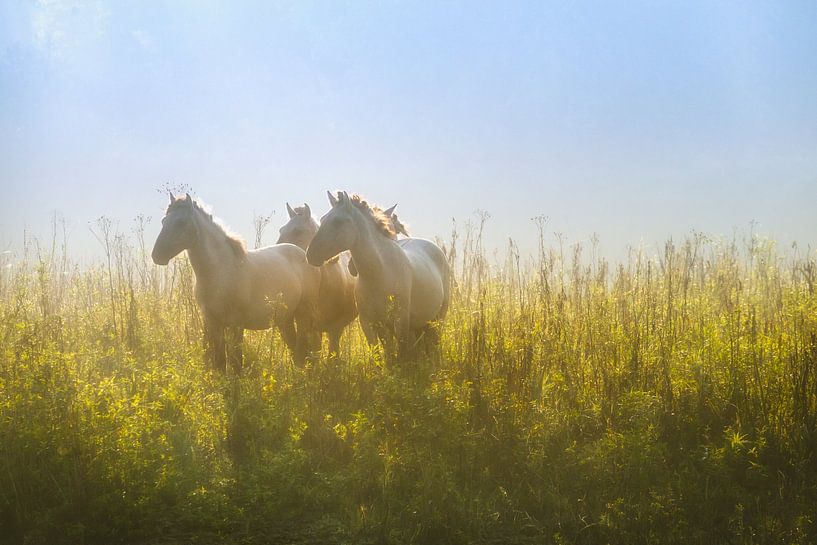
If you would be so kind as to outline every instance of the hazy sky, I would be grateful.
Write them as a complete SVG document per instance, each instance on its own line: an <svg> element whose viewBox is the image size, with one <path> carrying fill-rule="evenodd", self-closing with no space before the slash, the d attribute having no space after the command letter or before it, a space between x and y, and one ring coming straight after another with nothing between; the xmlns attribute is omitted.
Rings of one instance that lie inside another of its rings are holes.
<svg viewBox="0 0 817 545"><path fill-rule="evenodd" d="M87 226L101 215L111 216L126 230L139 212L154 217L148 235L154 238L167 198L155 190L166 184L188 184L230 226L251 240L253 213L276 213L266 240L271 243L285 217L284 202L309 202L315 212L327 209L326 189L357 191L386 206L394 204L417 236L449 235L452 216L464 223L478 208L490 212L489 241L500 246L509 235L530 249L536 230L530 218L542 214L550 217L549 231L563 231L572 242L598 232L607 251L684 235L693 229L726 236L756 220L759 231L787 242L817 243L817 2L397 2L134 2L2 0L0 7L0 248L19 247L24 228L42 237L55 210L64 216L71 229L71 245L80 254L96 244Z"/></svg>

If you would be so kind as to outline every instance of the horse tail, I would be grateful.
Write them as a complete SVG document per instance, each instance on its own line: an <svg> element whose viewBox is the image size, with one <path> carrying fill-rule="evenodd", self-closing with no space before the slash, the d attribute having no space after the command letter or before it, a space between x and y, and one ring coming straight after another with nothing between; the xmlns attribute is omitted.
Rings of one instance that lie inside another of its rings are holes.
<svg viewBox="0 0 817 545"><path fill-rule="evenodd" d="M446 315L450 305L452 289L452 284L454 280L450 266L444 254L440 251L440 256L437 260L441 268L443 284L443 299L441 307L437 317L438 320L442 320Z"/></svg>

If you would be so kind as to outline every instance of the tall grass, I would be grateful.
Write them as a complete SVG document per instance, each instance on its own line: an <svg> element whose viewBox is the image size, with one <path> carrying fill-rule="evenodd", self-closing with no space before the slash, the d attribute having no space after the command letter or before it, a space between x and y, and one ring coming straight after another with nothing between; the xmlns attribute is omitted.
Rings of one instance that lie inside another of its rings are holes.
<svg viewBox="0 0 817 545"><path fill-rule="evenodd" d="M106 255L96 266L80 269L73 263L59 234L45 247L32 240L14 260L5 254L0 280L0 540L11 543L727 543L813 543L817 537L817 266L813 252L778 251L774 242L750 235L746 240L714 240L697 232L678 245L670 240L656 257L636 249L620 264L599 259L596 240L588 247L547 244L546 221L538 219L540 241L536 258L526 259L511 241L504 257L491 260L482 247L487 214L461 233L455 232L445 246L456 275L455 296L438 351L403 367L385 367L379 350L367 347L357 325L345 334L341 358L295 368L277 334L271 331L248 334L243 375L215 376L202 364L201 321L192 295L193 273L184 257L161 269L148 261L142 217L128 234L103 217L94 228Z"/></svg>

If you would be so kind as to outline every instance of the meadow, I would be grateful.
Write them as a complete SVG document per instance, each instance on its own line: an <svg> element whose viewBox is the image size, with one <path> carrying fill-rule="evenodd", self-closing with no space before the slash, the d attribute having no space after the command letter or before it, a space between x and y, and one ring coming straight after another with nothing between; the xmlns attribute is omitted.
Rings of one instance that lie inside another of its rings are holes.
<svg viewBox="0 0 817 545"><path fill-rule="evenodd" d="M57 230L52 241L29 241L18 256L4 255L0 278L0 543L73 543L543 543L566 544L711 543L815 543L817 536L817 258L813 249L783 248L754 234L720 238L693 233L684 241L668 242L655 255L638 248L618 263L598 258L598 244L574 245L552 235L540 217L538 252L527 259L513 243L497 255L482 249L486 216L454 231L444 244L457 281L439 348L398 366L384 365L381 350L367 346L357 324L345 333L339 360L324 358L295 367L276 331L248 333L242 375L214 373L203 364L200 315L192 294L193 272L183 257L162 268L151 264L144 218L122 228L104 218L94 227L105 254L94 266L77 266Z"/></svg>

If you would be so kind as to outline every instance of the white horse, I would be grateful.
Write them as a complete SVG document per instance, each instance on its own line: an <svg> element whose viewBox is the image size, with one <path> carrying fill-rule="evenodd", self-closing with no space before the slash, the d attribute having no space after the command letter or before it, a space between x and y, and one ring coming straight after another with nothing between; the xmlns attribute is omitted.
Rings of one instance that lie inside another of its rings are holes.
<svg viewBox="0 0 817 545"><path fill-rule="evenodd" d="M167 265L170 259L186 249L196 277L195 296L204 316L206 357L217 370L225 371L227 355L236 371L240 370L242 363L243 329L260 330L277 325L297 364L302 363L316 342L317 330L315 324L320 277L319 271L307 263L304 250L292 244L280 244L247 252L242 240L228 233L222 225L188 194L177 199L171 194L171 202L162 221L163 226L152 251L152 260L159 265Z"/></svg>
<svg viewBox="0 0 817 545"><path fill-rule="evenodd" d="M356 318L357 312L354 292L356 280L349 271L351 255L347 252L343 252L335 259L329 260L320 267L321 281L318 302L318 313L317 324L320 331L326 332L329 340L329 353L335 355L339 353L340 339L344 328ZM313 218L308 204L294 209L286 204L289 220L279 231L278 243L292 243L306 251L319 228L318 224Z"/></svg>
<svg viewBox="0 0 817 545"><path fill-rule="evenodd" d="M362 327L369 343L382 342L388 356L403 354L412 347L414 339L434 322L444 319L450 299L450 270L443 252L431 241L420 239L405 239L411 243L399 244L390 217L378 208L370 206L357 195L350 197L343 191L336 196L328 194L332 208L321 220L321 224L307 251L307 257L310 264L319 265L348 248L354 260L358 275L355 293Z"/></svg>

